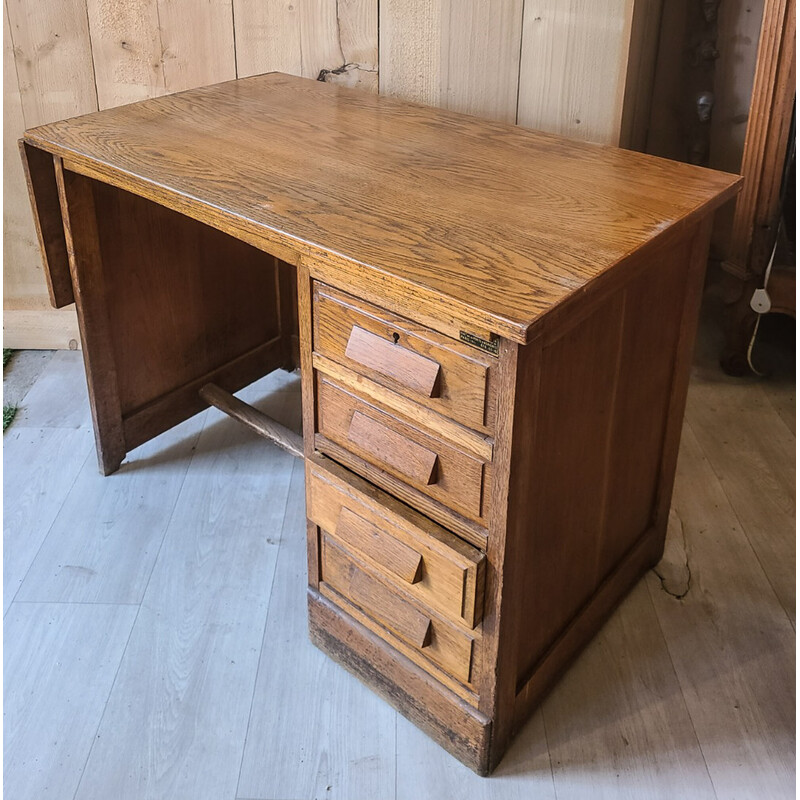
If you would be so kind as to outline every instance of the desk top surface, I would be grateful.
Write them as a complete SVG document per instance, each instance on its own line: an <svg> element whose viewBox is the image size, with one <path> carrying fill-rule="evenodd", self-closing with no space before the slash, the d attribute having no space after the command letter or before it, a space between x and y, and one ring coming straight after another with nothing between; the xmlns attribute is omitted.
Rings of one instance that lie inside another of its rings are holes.
<svg viewBox="0 0 800 800"><path fill-rule="evenodd" d="M677 223L698 219L736 193L740 177L605 146L588 144L279 73L270 73L103 111L29 130L24 140L93 171L114 184L183 210L203 207L202 218L220 228L264 235L265 246L278 241L308 255L320 254L375 270L376 279L395 281L475 310L493 331L524 343L538 317Z"/></svg>

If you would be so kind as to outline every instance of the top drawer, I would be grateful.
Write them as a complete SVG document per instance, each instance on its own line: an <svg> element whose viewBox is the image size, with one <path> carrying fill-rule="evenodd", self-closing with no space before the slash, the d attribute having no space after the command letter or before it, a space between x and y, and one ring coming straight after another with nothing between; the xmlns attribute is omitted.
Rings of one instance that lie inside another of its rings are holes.
<svg viewBox="0 0 800 800"><path fill-rule="evenodd" d="M314 351L319 353L386 387L469 427L490 434L494 425L493 373L497 362L493 357L330 287L315 282L313 297Z"/></svg>

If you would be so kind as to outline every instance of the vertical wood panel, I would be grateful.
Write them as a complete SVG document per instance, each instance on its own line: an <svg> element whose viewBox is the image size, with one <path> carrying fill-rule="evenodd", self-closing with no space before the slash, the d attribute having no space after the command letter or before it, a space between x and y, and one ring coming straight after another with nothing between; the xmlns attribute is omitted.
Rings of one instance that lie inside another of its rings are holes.
<svg viewBox="0 0 800 800"><path fill-rule="evenodd" d="M239 77L246 77L274 70L302 76L302 55L300 43L301 7L302 0L291 2L284 0L233 0L235 27L237 64Z"/></svg>
<svg viewBox="0 0 800 800"><path fill-rule="evenodd" d="M14 146L25 128L97 110L97 105L85 0L64 0L58 3L30 2L23 0L7 0L7 29L13 48L13 58L18 84L21 115L10 126L21 125L17 133L9 130L9 122L4 123L5 147ZM10 172L11 191L4 214L4 233L11 248L4 250L4 275L9 279L4 286L4 306L48 315L49 300L28 197L18 172L20 161L18 151L5 160ZM58 316L59 324L53 343L63 346L74 337L75 319L74 313ZM13 316L5 325L14 326ZM8 77L14 74L9 64ZM11 339L17 335L12 328Z"/></svg>
<svg viewBox="0 0 800 800"><path fill-rule="evenodd" d="M509 122L515 122L523 0L414 0L384 0L380 5L381 92L402 98L487 118Z"/></svg>
<svg viewBox="0 0 800 800"><path fill-rule="evenodd" d="M380 93L428 105L438 105L440 77L441 5L448 0L380 0L380 72L379 77Z"/></svg>
<svg viewBox="0 0 800 800"><path fill-rule="evenodd" d="M56 3L21 0L6 0L25 124L27 128L97 110L97 103L85 0L62 0Z"/></svg>
<svg viewBox="0 0 800 800"><path fill-rule="evenodd" d="M3 128L4 139L3 154L4 167L3 178L3 193L5 204L3 232L4 236L4 293L16 300L46 308L48 295L41 264L35 228L29 206L28 195L24 174L16 142L24 131L25 125L20 94L18 87L13 47L6 9L4 5L3 72L4 93L3 106L4 113Z"/></svg>
<svg viewBox="0 0 800 800"><path fill-rule="evenodd" d="M620 136L620 146L644 152L646 146L648 125L652 100L663 0L635 0L631 22L630 43L626 71L626 79L623 103Z"/></svg>
<svg viewBox="0 0 800 800"><path fill-rule="evenodd" d="M243 77L275 70L315 79L322 73L326 81L377 91L378 45L377 0L297 0L293 2L281 0L234 0L238 76Z"/></svg>
<svg viewBox="0 0 800 800"><path fill-rule="evenodd" d="M234 49L233 14L232 0L209 0L199 3L194 0L158 0L158 13L163 51L163 67L165 87L170 93L229 80L236 78L236 59Z"/></svg>
<svg viewBox="0 0 800 800"><path fill-rule="evenodd" d="M524 12L519 94L518 123L524 126L589 141L617 144L620 133L633 0L527 0Z"/></svg>
<svg viewBox="0 0 800 800"><path fill-rule="evenodd" d="M101 109L134 102L165 93L165 85L157 0L87 0L87 7L96 80L98 103Z"/></svg>
<svg viewBox="0 0 800 800"><path fill-rule="evenodd" d="M710 164L713 168L737 173L741 166L751 99L764 5L763 0L727 0L720 5L717 44L719 58L716 63L714 87L716 102L710 125Z"/></svg>

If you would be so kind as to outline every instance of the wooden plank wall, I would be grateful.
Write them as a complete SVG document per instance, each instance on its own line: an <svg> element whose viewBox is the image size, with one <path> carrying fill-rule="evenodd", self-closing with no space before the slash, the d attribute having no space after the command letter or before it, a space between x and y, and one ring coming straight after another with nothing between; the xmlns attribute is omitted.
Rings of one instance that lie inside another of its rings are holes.
<svg viewBox="0 0 800 800"><path fill-rule="evenodd" d="M649 88L662 0L205 0L63 0L45 3L33 0L4 0L4 345L19 348L76 347L78 338L73 310L50 310L16 142L25 129L48 122L198 86L275 70L328 80L481 116L597 142L633 144L637 120L647 119Z"/></svg>
<svg viewBox="0 0 800 800"><path fill-rule="evenodd" d="M718 55L714 65L713 87L715 98L709 133L709 167L738 174L741 169L745 138L750 109L758 47L765 5L764 0L727 0L719 4L715 44ZM637 148L652 154L677 160L689 160L689 145L682 116L686 103L692 101L683 82L685 60L690 56L684 43L687 39L690 0L675 0L663 5L653 83L650 88L650 118L647 122L647 140L639 142ZM731 237L735 204L730 202L717 213L712 237L711 256L722 260L726 258Z"/></svg>

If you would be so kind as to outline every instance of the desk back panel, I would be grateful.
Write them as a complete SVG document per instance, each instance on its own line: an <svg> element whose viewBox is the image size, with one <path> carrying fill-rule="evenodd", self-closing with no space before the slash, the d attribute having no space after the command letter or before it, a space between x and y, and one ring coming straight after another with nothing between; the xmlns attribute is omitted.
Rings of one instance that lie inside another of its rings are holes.
<svg viewBox="0 0 800 800"><path fill-rule="evenodd" d="M280 336L280 318L278 310L278 273L276 259L226 234L135 195L98 183L94 184L102 258L107 267L105 274L106 306L114 324L112 334L118 367L120 399L123 415L130 414L147 403Z"/></svg>

